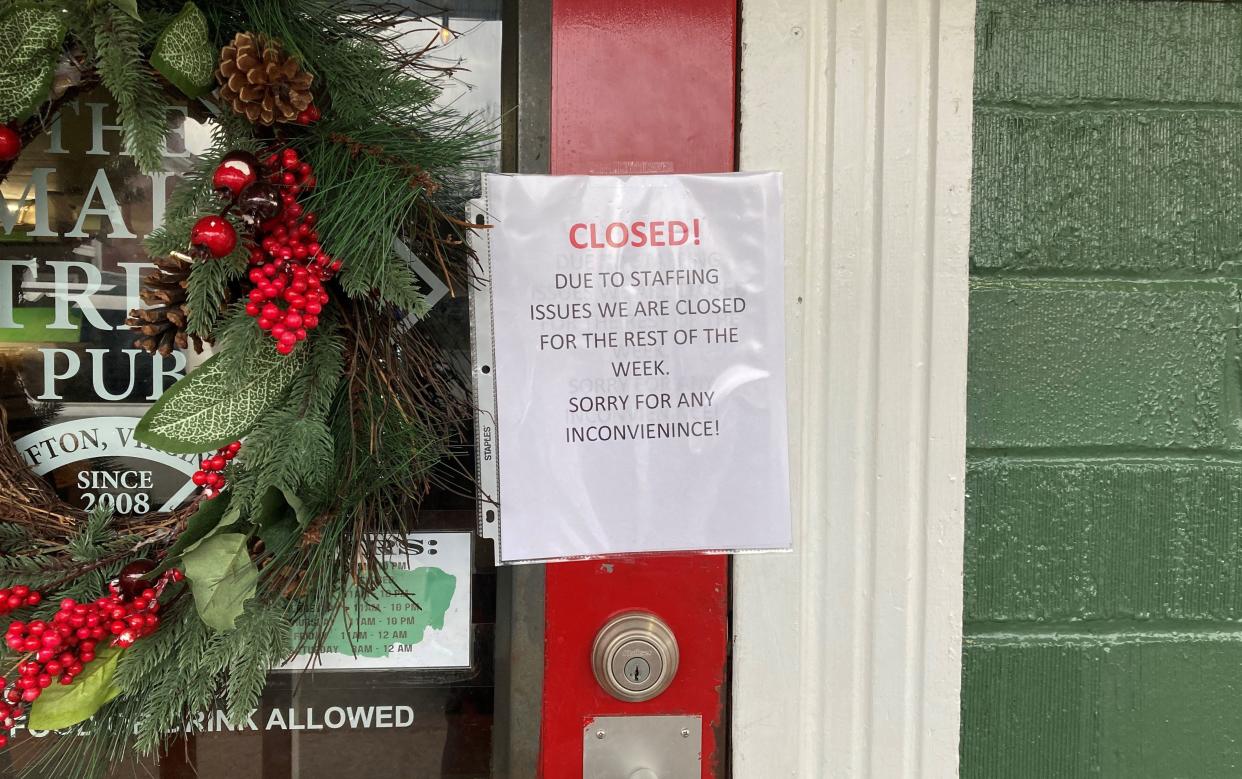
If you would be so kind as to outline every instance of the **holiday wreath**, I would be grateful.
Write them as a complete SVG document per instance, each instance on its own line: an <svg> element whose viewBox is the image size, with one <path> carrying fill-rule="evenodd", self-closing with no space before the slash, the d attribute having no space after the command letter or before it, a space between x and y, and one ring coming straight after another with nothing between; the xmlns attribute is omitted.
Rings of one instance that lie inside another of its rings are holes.
<svg viewBox="0 0 1242 779"><path fill-rule="evenodd" d="M0 1L0 181L26 144L49 127L62 104L101 86L116 102L126 149L146 172L161 168L170 99L181 93L215 120L213 146L170 197L164 224L145 241L155 269L143 278L142 307L129 313L137 347L155 352L213 347L205 362L166 391L135 429L138 440L171 453L202 455L195 500L172 513L119 516L84 511L61 500L30 470L7 437L0 444L0 612L11 619L4 641L11 658L0 672L0 746L20 716L32 730L79 728L79 737L48 740L22 761L29 776L93 776L119 761L168 749L167 736L192 716L219 704L238 723L256 706L269 669L308 647L291 647L291 624L329 625L350 592L364 599L385 579L377 544L401 534L439 466L452 461L470 405L460 377L416 323L425 308L417 277L393 246L403 242L459 291L470 280L469 224L459 221L467 172L488 156L488 135L478 120L436 107L436 68L398 44L395 9L319 0L234 0L196 4L130 0Z"/></svg>

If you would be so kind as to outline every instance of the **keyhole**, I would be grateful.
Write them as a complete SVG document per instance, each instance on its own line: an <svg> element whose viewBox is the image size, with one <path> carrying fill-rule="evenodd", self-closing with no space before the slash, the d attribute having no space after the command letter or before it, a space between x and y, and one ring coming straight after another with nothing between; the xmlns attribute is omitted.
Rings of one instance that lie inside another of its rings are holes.
<svg viewBox="0 0 1242 779"><path fill-rule="evenodd" d="M637 685L646 682L651 676L651 667L647 660L640 657L632 657L624 664L623 673L628 680Z"/></svg>

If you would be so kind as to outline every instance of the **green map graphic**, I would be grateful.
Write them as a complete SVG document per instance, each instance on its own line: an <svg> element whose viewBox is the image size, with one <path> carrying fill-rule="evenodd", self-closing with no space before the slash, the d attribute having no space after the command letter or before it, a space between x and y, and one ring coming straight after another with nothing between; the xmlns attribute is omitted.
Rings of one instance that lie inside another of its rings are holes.
<svg viewBox="0 0 1242 779"><path fill-rule="evenodd" d="M395 651L409 651L424 639L428 628L439 630L444 628L445 616L456 591L456 577L437 567L420 567L409 570L394 566L388 568L387 580L383 591L357 609L349 608L337 613L323 647L323 653L376 658L389 657ZM299 625L294 632L293 641L299 642L314 626ZM351 591L347 603L356 603L355 596Z"/></svg>

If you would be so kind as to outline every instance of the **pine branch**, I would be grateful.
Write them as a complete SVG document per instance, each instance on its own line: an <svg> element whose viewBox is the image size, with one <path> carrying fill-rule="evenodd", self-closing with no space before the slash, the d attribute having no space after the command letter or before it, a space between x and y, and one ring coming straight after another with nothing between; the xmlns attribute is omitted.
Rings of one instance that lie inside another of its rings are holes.
<svg viewBox="0 0 1242 779"><path fill-rule="evenodd" d="M229 721L236 726L244 722L250 711L257 707L267 681L269 670L290 655L291 626L280 609L254 605L239 620L237 628L232 635L232 655L225 687L225 698Z"/></svg>
<svg viewBox="0 0 1242 779"><path fill-rule="evenodd" d="M72 558L84 562L93 562L115 550L118 540L124 545L126 539L117 539L110 526L113 515L112 511L102 506L96 506L88 515L86 521L75 536L68 541L67 550Z"/></svg>
<svg viewBox="0 0 1242 779"><path fill-rule="evenodd" d="M300 413L321 419L326 419L334 398L342 386L341 378L344 368L344 341L340 334L335 312L328 310L321 315L320 325L316 333L308 340L307 347L310 351L302 377L298 384L304 391L296 401Z"/></svg>
<svg viewBox="0 0 1242 779"><path fill-rule="evenodd" d="M187 333L210 339L223 314L223 306L227 298L230 284L245 275L247 261L243 248L224 258L197 261L191 271L187 300L189 311Z"/></svg>
<svg viewBox="0 0 1242 779"><path fill-rule="evenodd" d="M210 657L214 646L222 639L202 622L192 610L188 609L176 629L168 630L169 636L176 642L175 651L176 662L160 668L148 667L144 674L127 677L132 687L126 685L120 673L122 663L118 665L117 683L136 699L144 726L136 736L134 746L139 753L150 754L160 747L166 732L183 724L193 713L209 706L218 670L207 666L203 660ZM162 625L160 634L169 626ZM136 650L145 641L135 645Z"/></svg>
<svg viewBox="0 0 1242 779"><path fill-rule="evenodd" d="M28 530L24 526L13 523L0 523L0 549L9 549L13 546L25 543L31 540L31 536ZM4 560L1 556L0 560Z"/></svg>
<svg viewBox="0 0 1242 779"><path fill-rule="evenodd" d="M40 581L40 577L46 575L49 568L54 568L60 563L55 557L45 554L27 555L0 556L0 575L4 576L6 582L20 583L30 585Z"/></svg>
<svg viewBox="0 0 1242 779"><path fill-rule="evenodd" d="M412 269L390 250L385 261L377 263L361 262L344 267L339 277L340 286L352 297L365 300L376 299L416 318L424 315L428 309L417 278Z"/></svg>
<svg viewBox="0 0 1242 779"><path fill-rule="evenodd" d="M249 497L248 508L242 515L252 517L257 515L259 502L269 488L273 487L295 494L306 488L313 490L322 485L331 477L333 456L332 439L328 426L323 419L300 415L294 410L286 408L272 413L247 436L244 466L253 480L253 491Z"/></svg>
<svg viewBox="0 0 1242 779"><path fill-rule="evenodd" d="M97 51L97 67L102 83L116 100L125 146L143 172L154 172L162 169L165 144L168 128L168 107L153 71L147 66L145 56L141 50L142 30L139 23L110 3L101 3L96 6L94 44Z"/></svg>

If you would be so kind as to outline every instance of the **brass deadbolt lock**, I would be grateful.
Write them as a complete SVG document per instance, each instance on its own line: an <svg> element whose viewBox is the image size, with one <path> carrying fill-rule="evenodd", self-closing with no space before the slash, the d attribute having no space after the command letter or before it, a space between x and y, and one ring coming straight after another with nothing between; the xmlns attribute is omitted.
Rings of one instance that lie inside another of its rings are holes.
<svg viewBox="0 0 1242 779"><path fill-rule="evenodd" d="M655 615L647 612L627 612L611 619L597 632L592 651L592 665L597 682L613 697L629 702L639 702L652 699L667 689L676 674L679 658L677 642L670 628Z"/></svg>

